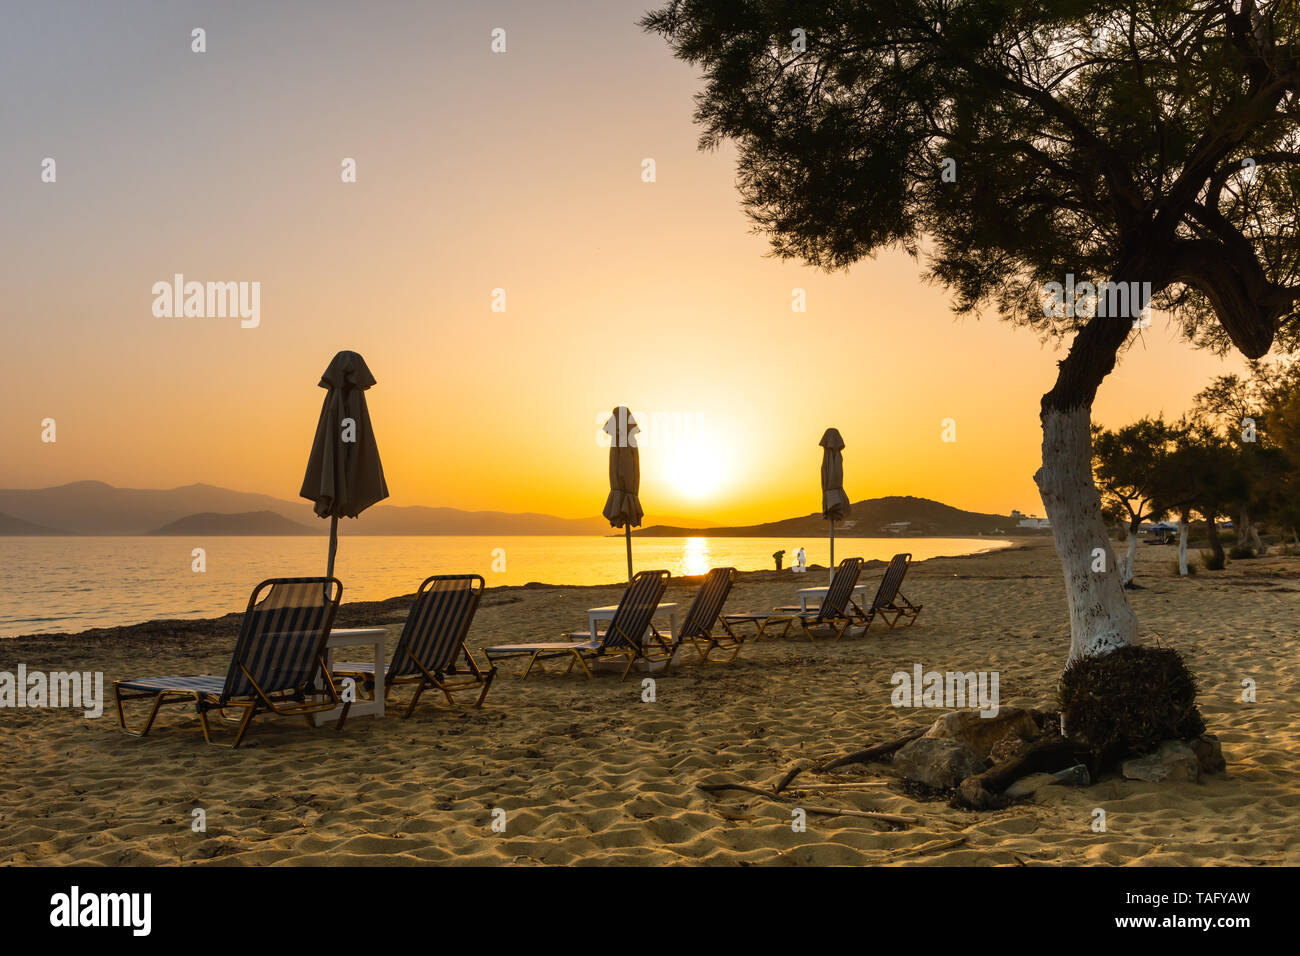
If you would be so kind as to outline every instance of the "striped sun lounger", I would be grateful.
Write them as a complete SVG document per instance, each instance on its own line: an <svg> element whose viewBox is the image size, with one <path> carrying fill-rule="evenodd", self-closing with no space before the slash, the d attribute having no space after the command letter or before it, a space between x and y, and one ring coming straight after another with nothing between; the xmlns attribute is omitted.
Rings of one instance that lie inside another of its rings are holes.
<svg viewBox="0 0 1300 956"><path fill-rule="evenodd" d="M312 577L274 579L261 582L252 592L226 675L168 676L114 681L114 695L121 729L134 736L147 736L162 704L194 701L205 740L214 744L207 714L216 709L224 718L226 709L242 711L231 747L239 747L254 715L265 709L281 716L306 716L333 708L339 703L336 690L324 663L324 647L341 597L342 585L336 578ZM153 703L142 729L135 731L127 728L123 706L125 700L149 699Z"/></svg>
<svg viewBox="0 0 1300 956"><path fill-rule="evenodd" d="M798 606L779 606L771 612L730 613L724 616L724 621L735 624L750 623L757 625L755 639L764 636L767 626L775 624L784 625L778 637L785 637L794 624L798 624L810 641L815 639L812 628L830 627L839 641L850 625L866 623L865 615L852 603L852 596L861 572L863 558L845 558L840 562L833 577L825 598L817 608L805 610Z"/></svg>
<svg viewBox="0 0 1300 956"><path fill-rule="evenodd" d="M438 688L454 706L452 691L478 687L479 694L474 706L481 706L496 674L495 667L480 668L464 642L480 602L485 585L484 577L476 575L432 575L420 585L391 659L383 675L383 693L385 697L394 685L411 683L417 686L403 717L409 717L425 689ZM375 663L336 663L332 670L336 677L362 678L367 689L376 693ZM348 715L346 704L337 724L341 729ZM459 670L458 659L464 657L464 670Z"/></svg>
<svg viewBox="0 0 1300 956"><path fill-rule="evenodd" d="M912 556L909 552L894 555L882 579L872 603L865 611L867 626L878 616L892 629L901 618L906 618L909 627L922 610L922 605L913 605L899 590L909 567Z"/></svg>
<svg viewBox="0 0 1300 956"><path fill-rule="evenodd" d="M712 569L707 575L688 612L677 641L678 645L685 641L690 641L700 655L700 664L708 663L714 660L710 655L715 650L730 651L730 656L717 659L723 661L735 660L743 641L719 615L732 588L736 571L733 567ZM717 625L721 625L723 633L714 633Z"/></svg>
<svg viewBox="0 0 1300 956"><path fill-rule="evenodd" d="M570 673L575 664L579 665L589 678L593 677L587 661L613 657L626 657L627 663L621 679L625 680L638 660L649 662L670 662L675 649L665 646L651 622L671 575L665 570L637 572L621 600L606 630L593 635L586 631L568 633L569 641L528 644L500 645L484 649L490 663L497 657L528 654L529 661L521 679L525 679L539 660L560 657L569 657L569 665L564 674ZM648 630L659 650L648 647L644 639Z"/></svg>

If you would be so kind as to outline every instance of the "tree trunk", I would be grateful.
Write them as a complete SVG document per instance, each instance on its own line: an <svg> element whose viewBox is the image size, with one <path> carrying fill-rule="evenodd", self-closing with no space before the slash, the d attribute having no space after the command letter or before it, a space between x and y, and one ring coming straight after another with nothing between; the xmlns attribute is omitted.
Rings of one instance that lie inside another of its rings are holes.
<svg viewBox="0 0 1300 956"><path fill-rule="evenodd" d="M1179 536L1178 549L1178 563L1179 573L1182 577L1188 575L1187 552L1190 521L1190 515L1184 510L1179 516L1178 527Z"/></svg>
<svg viewBox="0 0 1300 956"><path fill-rule="evenodd" d="M1042 465L1035 477L1052 528L1058 556L1062 564L1071 628L1070 663L1080 658L1102 656L1136 641L1137 622L1128 602L1107 534L1098 491L1093 480L1090 427L1091 406L1101 381L1114 367L1116 354L1132 327L1132 319L1108 318L1100 314L1088 321L1076 336L1067 357L1060 362L1056 384L1043 398L1040 416L1043 429Z"/></svg>
<svg viewBox="0 0 1300 956"><path fill-rule="evenodd" d="M1035 477L1052 529L1058 555L1062 563L1071 625L1071 646L1068 660L1103 655L1135 640L1137 619L1129 607L1101 513L1100 497L1091 477L1090 407L1082 407L1069 411L1045 410L1042 416L1044 434L1043 465Z"/></svg>
<svg viewBox="0 0 1300 956"><path fill-rule="evenodd" d="M1138 520L1131 520L1128 525L1126 533L1127 551L1122 573L1122 583L1127 586L1133 583L1135 575L1135 564L1138 541Z"/></svg>
<svg viewBox="0 0 1300 956"><path fill-rule="evenodd" d="M1240 514L1236 527L1237 547L1243 551L1249 547L1250 533L1250 520L1247 507L1243 505L1240 510Z"/></svg>
<svg viewBox="0 0 1300 956"><path fill-rule="evenodd" d="M1266 553L1266 549L1258 532L1258 527L1252 523L1250 531L1250 540L1256 554L1261 556Z"/></svg>
<svg viewBox="0 0 1300 956"><path fill-rule="evenodd" d="M1222 569L1225 565L1225 555L1221 540L1218 533L1216 517L1217 509L1206 514L1206 525L1210 548L1217 568Z"/></svg>

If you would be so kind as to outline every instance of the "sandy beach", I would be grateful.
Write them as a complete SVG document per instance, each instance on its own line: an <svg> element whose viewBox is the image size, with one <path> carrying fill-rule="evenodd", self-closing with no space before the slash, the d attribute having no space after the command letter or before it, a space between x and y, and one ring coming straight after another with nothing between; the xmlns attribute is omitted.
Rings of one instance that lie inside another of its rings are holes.
<svg viewBox="0 0 1300 956"><path fill-rule="evenodd" d="M881 624L837 643L790 638L749 644L735 663L680 668L657 681L655 703L643 703L641 681L541 674L521 683L522 661L507 661L482 710L444 708L428 696L411 720L354 718L342 733L277 718L259 718L243 747L235 751L204 744L191 708L173 706L145 740L123 735L109 705L97 721L70 710L0 711L0 862L13 865L324 864L1072 865L1300 864L1299 661L1293 623L1300 608L1300 557L1268 557L1179 580L1170 570L1173 548L1142 547L1133 602L1144 638L1178 648L1200 680L1205 723L1221 739L1229 770L1196 783L1143 783L1110 776L1084 789L1052 786L1005 810L976 814L909 790L885 764L846 767L818 782L876 781L860 789L799 793L780 803L742 792L707 794L696 785L722 779L768 785L797 761L856 750L929 724L939 712L891 707L891 673L918 665L941 670L998 670L1002 705L1050 708L1069 639L1060 570L1049 538L1036 538L1014 550L914 564L903 591L925 609L915 627L890 631ZM3 641L2 669L103 670L106 696L112 679L174 673L224 673L238 617ZM471 632L470 646L553 638L585 624L585 608L618 600L620 587L522 587L489 589ZM742 574L728 610L767 609L824 575ZM337 626L389 625L391 647L404 616L402 600L343 607ZM887 812L917 819L900 828L863 818L810 814L803 834L791 828L791 808L814 805ZM689 603L696 582L674 581L666 599ZM1258 681L1258 702L1241 703L1241 681ZM1107 832L1092 832L1093 810L1106 810ZM195 808L206 811L206 833L191 830ZM495 809L505 810L505 833L492 830ZM883 569L873 565L863 578L873 588Z"/></svg>

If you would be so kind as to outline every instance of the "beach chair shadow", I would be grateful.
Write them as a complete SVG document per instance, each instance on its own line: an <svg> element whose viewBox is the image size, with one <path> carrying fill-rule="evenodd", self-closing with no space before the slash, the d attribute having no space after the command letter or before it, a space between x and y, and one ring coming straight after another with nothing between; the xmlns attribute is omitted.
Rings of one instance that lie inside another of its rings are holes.
<svg viewBox="0 0 1300 956"><path fill-rule="evenodd" d="M435 688L443 693L449 703L454 706L453 691L479 689L474 707L481 706L496 675L495 667L481 668L465 643L466 638L485 588L485 579L478 574L432 575L420 585L389 664L383 669L382 662L370 663L337 662L332 669L334 676L359 678L370 693L380 693L376 680L376 669L382 667L383 692L385 699L395 685L414 684L415 690L402 718L410 718L425 689ZM350 703L345 703L336 727L341 730L347 718ZM457 658L463 654L466 670L458 670Z"/></svg>
<svg viewBox="0 0 1300 956"><path fill-rule="evenodd" d="M313 577L270 579L254 587L226 675L167 676L114 681L116 711L122 730L133 736L147 736L163 704L194 702L206 742L239 747L255 715L266 710L280 716L303 716L310 726L310 715L338 706L338 694L324 663L325 644L342 594L342 584L335 578ZM208 715L215 710L225 719L227 709L239 712L233 743L214 741ZM124 701L148 699L153 703L141 730L129 729L124 712Z"/></svg>

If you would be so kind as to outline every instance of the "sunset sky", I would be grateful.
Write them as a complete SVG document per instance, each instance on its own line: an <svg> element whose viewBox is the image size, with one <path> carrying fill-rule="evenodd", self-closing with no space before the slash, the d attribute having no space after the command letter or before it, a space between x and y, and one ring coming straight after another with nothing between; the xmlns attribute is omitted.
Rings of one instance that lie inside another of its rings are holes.
<svg viewBox="0 0 1300 956"><path fill-rule="evenodd" d="M698 76L635 24L651 3L617 1L535 3L9 3L0 32L3 321L0 487L40 487L91 478L129 487L167 487L198 482L295 498L323 396L316 380L339 348L362 352L379 382L368 398L394 504L596 515L608 488L597 417L619 403L684 425L653 437L642 453L646 524L666 515L739 524L810 512L820 506L818 438L831 425L845 437L845 486L852 499L912 493L980 512L1043 511L1031 478L1039 459L1038 399L1053 381L1058 351L993 318L954 320L946 291L920 282L921 265L896 252L833 275L769 258L766 238L752 234L734 187L734 152L699 153L691 117ZM1155 411L1177 416L1212 375L1241 368L1188 347L1159 315L1100 391L1095 417L1114 426ZM177 273L189 280L261 282L260 327L243 330L237 318L155 318L151 286ZM343 158L357 160L357 183L339 181ZM191 53L192 28L206 29L207 53ZM491 30L506 30L507 53L491 52ZM806 289L807 313L791 312L793 288ZM57 442L41 442L42 419L56 419ZM940 441L943 419L956 420L957 442ZM57 182L40 181L44 158L56 160ZM506 312L490 310L495 288L506 290ZM642 182L644 158L655 160L657 181Z"/></svg>

